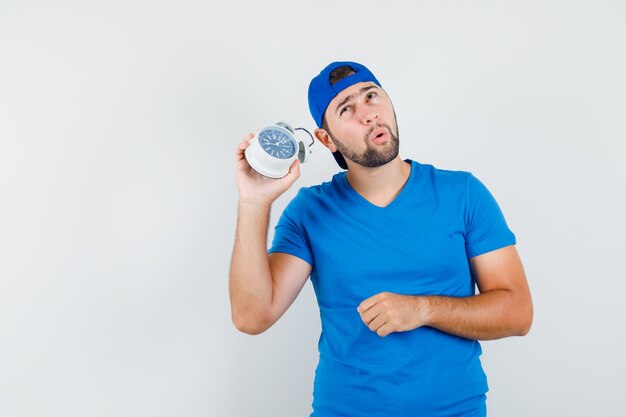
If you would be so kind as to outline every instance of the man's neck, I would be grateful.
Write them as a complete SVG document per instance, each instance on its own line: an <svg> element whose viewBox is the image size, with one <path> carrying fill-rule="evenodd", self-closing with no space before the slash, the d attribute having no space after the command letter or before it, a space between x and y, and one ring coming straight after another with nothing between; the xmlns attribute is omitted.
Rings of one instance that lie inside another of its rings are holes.
<svg viewBox="0 0 626 417"><path fill-rule="evenodd" d="M375 168L370 168L352 164L346 175L347 180L355 191L373 204L382 207L387 205L392 202L402 189L409 177L411 172L411 165L405 162L399 156L385 165Z"/></svg>

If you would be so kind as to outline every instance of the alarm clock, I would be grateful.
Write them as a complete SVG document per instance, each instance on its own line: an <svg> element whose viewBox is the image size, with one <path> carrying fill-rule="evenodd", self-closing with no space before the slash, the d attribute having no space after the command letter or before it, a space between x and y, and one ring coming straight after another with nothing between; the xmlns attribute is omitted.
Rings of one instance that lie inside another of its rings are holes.
<svg viewBox="0 0 626 417"><path fill-rule="evenodd" d="M254 137L250 141L249 145L245 150L245 157L251 167L260 174L266 177L277 179L286 176L293 161L298 158L302 164L307 161L311 152L310 148L314 142L313 138L309 132L303 128L298 128L294 129L291 125L285 122L276 122L275 124L266 126L258 130ZM304 130L311 136L312 142L308 144L302 141L297 140L295 134L295 130Z"/></svg>

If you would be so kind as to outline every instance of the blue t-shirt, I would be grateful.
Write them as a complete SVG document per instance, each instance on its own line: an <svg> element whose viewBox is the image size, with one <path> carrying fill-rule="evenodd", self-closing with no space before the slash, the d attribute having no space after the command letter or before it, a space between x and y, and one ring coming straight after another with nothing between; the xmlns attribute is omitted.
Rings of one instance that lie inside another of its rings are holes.
<svg viewBox="0 0 626 417"><path fill-rule="evenodd" d="M345 171L335 174L331 181L301 189L284 210L275 229L275 235L268 253L281 252L300 257L312 266L311 279L319 306L322 330L319 341L319 362L315 374L312 417L374 416L378 417L484 415L484 395L489 389L480 361L481 349L479 342L456 336L428 327L390 334L384 338L372 331L362 322L357 308L362 301L383 291L407 295L435 295L466 297L475 295L475 283L471 275L468 258L516 243L515 235L510 230L496 201L486 187L469 172L444 170L406 159L411 166L410 176L400 192L390 204L383 208L372 204L356 192L347 181Z"/></svg>

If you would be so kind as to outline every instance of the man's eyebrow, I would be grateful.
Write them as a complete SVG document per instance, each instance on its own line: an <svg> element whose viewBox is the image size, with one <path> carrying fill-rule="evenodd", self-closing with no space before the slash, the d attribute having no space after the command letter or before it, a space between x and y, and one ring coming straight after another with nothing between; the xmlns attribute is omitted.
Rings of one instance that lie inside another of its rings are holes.
<svg viewBox="0 0 626 417"><path fill-rule="evenodd" d="M353 99L354 99L357 94L352 94L348 96L338 104L336 108L335 113L344 105L349 101ZM371 89L378 88L378 86L376 85L371 85L362 88L359 90L358 95L362 95L365 92Z"/></svg>

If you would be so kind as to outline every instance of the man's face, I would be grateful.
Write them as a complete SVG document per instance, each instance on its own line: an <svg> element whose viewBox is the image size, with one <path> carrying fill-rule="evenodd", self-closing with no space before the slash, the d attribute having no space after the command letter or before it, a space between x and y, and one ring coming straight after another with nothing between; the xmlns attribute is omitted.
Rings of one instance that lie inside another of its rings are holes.
<svg viewBox="0 0 626 417"><path fill-rule="evenodd" d="M344 157L360 165L368 167L376 167L386 164L397 157L399 148L399 142L396 116L391 101L385 92L373 82L361 82L348 87L336 96L330 103L325 113L329 137Z"/></svg>

